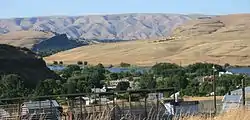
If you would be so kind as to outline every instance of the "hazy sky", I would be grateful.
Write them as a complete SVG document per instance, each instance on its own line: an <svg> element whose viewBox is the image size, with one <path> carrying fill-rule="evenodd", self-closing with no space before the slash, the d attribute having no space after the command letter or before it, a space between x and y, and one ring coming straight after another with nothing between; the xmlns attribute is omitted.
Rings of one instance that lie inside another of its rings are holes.
<svg viewBox="0 0 250 120"><path fill-rule="evenodd" d="M250 13L250 0L1 0L0 5L0 18L21 17L41 16L62 15L66 15L73 16L77 15L96 14L101 14L122 13L180 13L189 14L193 13L212 14L220 14L243 13Z"/></svg>

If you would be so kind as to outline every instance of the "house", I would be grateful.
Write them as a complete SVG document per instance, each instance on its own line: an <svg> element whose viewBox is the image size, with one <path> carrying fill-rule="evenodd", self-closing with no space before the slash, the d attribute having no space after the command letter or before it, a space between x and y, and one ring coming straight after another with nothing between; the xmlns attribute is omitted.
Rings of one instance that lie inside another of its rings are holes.
<svg viewBox="0 0 250 120"><path fill-rule="evenodd" d="M121 79L109 81L110 86L117 86L119 82L129 82L129 80L124 78L125 79Z"/></svg>
<svg viewBox="0 0 250 120"><path fill-rule="evenodd" d="M97 95L95 99L92 95L92 97L81 97L82 99L82 105L86 105L86 106L96 103L101 104L105 104L110 101L108 98L104 97L98 97ZM80 101L79 97L76 97L74 101L74 105L77 105L75 106L80 105Z"/></svg>
<svg viewBox="0 0 250 120"><path fill-rule="evenodd" d="M92 88L91 90L93 93L97 93L106 92L106 88L104 87L102 88Z"/></svg>
<svg viewBox="0 0 250 120"><path fill-rule="evenodd" d="M107 91L116 89L116 85L117 86L119 82L129 82L129 88L132 88L130 89L134 88L135 84L135 82L134 81L130 81L126 78L122 78L124 79L121 79L109 81L110 82L106 84L109 86L106 87Z"/></svg>
<svg viewBox="0 0 250 120"><path fill-rule="evenodd" d="M44 115L48 116L45 118L56 120L60 120L60 115L62 111L62 107L58 104L56 100L47 100L43 101L34 101L24 102L21 107L21 115L24 117L29 117L33 116L32 119L37 119L33 117L40 117L40 115Z"/></svg>
<svg viewBox="0 0 250 120"><path fill-rule="evenodd" d="M234 74L233 73L228 71L224 72L219 72L219 77L220 77L225 74L230 75Z"/></svg>

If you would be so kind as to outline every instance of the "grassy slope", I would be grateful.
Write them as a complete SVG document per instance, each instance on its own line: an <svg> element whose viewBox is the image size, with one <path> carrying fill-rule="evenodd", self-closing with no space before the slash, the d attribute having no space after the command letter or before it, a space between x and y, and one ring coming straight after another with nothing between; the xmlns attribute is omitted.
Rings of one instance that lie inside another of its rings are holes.
<svg viewBox="0 0 250 120"><path fill-rule="evenodd" d="M65 63L76 63L77 60L88 61L92 64L102 63L107 64L118 64L121 62L127 62L132 64L141 65L152 65L158 62L172 62L177 63L188 64L196 62L212 62L222 64L227 63L241 65L250 65L250 46L250 14L242 14L240 15L230 15L218 17L210 19L202 20L191 21L185 25L178 27L173 33L174 40L164 41L162 42L149 40L139 41L134 41L121 43L101 44L81 47L59 53L46 58L44 59L50 63L55 60L61 60Z"/></svg>
<svg viewBox="0 0 250 120"><path fill-rule="evenodd" d="M30 48L36 43L40 41L42 40L40 39L47 39L53 36L53 34L52 33L48 33L36 31L14 31L16 32L12 32L5 34L0 35L0 43L3 44L8 44L16 46L20 46Z"/></svg>

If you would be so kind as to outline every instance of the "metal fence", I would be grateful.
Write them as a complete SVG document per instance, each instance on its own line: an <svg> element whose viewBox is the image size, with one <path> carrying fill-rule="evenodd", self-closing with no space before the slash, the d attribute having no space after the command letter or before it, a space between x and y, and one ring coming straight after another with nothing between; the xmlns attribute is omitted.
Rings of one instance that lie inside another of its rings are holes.
<svg viewBox="0 0 250 120"><path fill-rule="evenodd" d="M63 95L41 96L37 97L23 98L1 99L0 100L4 104L0 106L0 120L55 120L126 120L130 120L134 119L138 120L142 119L155 120L168 119L169 116L166 116L165 111L164 105L160 101L157 94L156 100L148 100L146 96L148 93L156 93L168 91L173 91L173 87L168 89L147 90L133 91L132 90L128 91L109 92L101 93L91 93L77 94ZM129 93L128 99L116 99L118 94L124 94ZM141 96L145 96L138 100L133 101L131 94L140 94ZM92 100L90 96L96 96L93 98Z"/></svg>

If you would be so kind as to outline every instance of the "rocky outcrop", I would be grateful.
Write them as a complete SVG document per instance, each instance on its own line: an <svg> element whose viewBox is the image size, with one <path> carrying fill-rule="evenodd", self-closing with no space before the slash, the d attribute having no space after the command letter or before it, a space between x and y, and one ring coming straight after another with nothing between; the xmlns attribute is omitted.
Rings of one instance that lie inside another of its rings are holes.
<svg viewBox="0 0 250 120"><path fill-rule="evenodd" d="M60 79L60 77L52 71L47 68L45 61L27 48L14 47L9 45L0 44L0 75L12 74L16 74L20 76L25 80L24 83L25 86L30 88L34 87L33 88L39 83L39 81L47 79Z"/></svg>

